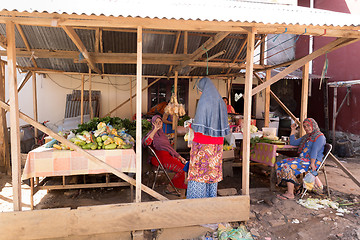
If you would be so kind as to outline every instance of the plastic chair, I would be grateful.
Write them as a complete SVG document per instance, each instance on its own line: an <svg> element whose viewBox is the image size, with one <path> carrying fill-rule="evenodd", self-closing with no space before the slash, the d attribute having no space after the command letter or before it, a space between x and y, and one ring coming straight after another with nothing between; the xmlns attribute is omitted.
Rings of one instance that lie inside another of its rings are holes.
<svg viewBox="0 0 360 240"><path fill-rule="evenodd" d="M155 172L154 183L153 181L152 189L154 189L157 179L158 176L160 171L163 171L165 174L169 182L175 191L178 196L180 196L181 195L177 188L175 187L170 178L166 170L160 161L154 150L151 146L148 146L148 147L150 154L151 155L156 158L156 159L159 164L156 169Z"/></svg>
<svg viewBox="0 0 360 240"><path fill-rule="evenodd" d="M327 194L330 199L330 194L329 187L328 183L327 176L325 169L325 162L328 156L332 149L332 145L326 143L324 147L324 151L323 153L324 155L321 163L317 169L315 170L317 171L322 170L324 174L327 190ZM307 191L307 190L305 187L304 190L300 198L301 199L303 198Z"/></svg>

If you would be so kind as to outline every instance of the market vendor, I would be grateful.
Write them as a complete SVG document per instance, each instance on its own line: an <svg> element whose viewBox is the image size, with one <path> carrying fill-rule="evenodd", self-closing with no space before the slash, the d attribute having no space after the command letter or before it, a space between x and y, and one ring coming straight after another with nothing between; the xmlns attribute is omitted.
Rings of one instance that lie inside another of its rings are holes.
<svg viewBox="0 0 360 240"><path fill-rule="evenodd" d="M229 106L229 101L227 97L224 97L222 98L226 105L227 109L227 113L235 113L235 112L234 108L230 105Z"/></svg>

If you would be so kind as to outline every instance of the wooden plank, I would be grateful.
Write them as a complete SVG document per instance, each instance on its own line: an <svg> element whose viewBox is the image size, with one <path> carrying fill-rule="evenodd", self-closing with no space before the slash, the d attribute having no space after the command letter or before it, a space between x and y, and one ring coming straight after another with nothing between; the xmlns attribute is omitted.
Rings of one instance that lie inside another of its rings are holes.
<svg viewBox="0 0 360 240"><path fill-rule="evenodd" d="M110 182L108 183L101 183L83 184L74 184L56 185L51 185L39 186L35 186L36 190L47 189L45 190L66 189L72 189L87 188L91 188L110 187L115 187L126 186L130 186L130 184L126 182Z"/></svg>
<svg viewBox="0 0 360 240"><path fill-rule="evenodd" d="M37 97L37 93L36 78L36 74L34 71L32 74L33 85L32 83L33 95L33 108L34 120L37 121L38 121L38 114ZM34 136L35 144L37 143L38 135L38 129L36 128L34 128Z"/></svg>
<svg viewBox="0 0 360 240"><path fill-rule="evenodd" d="M178 46L181 34L181 31L178 31L176 35L176 37L173 50L173 54L175 55L177 51ZM171 73L173 66L172 64L169 68L168 73Z"/></svg>
<svg viewBox="0 0 360 240"><path fill-rule="evenodd" d="M271 92L270 86L265 89L265 107L264 114L265 122L264 126L267 127L269 127L270 119L269 121L270 107L270 90ZM266 81L268 81L271 77L271 70L266 70ZM257 75L255 72L254 74L257 76Z"/></svg>
<svg viewBox="0 0 360 240"><path fill-rule="evenodd" d="M354 182L355 183L360 187L360 181L345 167L331 152L329 155L329 159L330 159L336 164L337 164L338 167L344 171L344 173L346 173Z"/></svg>
<svg viewBox="0 0 360 240"><path fill-rule="evenodd" d="M73 149L81 154L91 161L95 163L101 167L107 170L125 181L133 185L136 185L136 181L132 178L120 171L116 169L89 153L78 146L49 129L40 123L37 122L25 114L20 111L18 111L21 119L25 121L50 136L62 143ZM150 195L160 200L168 200L168 199L151 189L144 185L141 185L141 189ZM6 110L10 110L9 105L2 101L0 101L0 107Z"/></svg>
<svg viewBox="0 0 360 240"><path fill-rule="evenodd" d="M3 114L4 118L0 119L2 120L1 125L3 129L4 133L4 139L5 151L3 154L5 161L5 169L4 169L6 174L9 175L11 174L10 154L9 137L7 123L5 115L6 111L3 109L1 109L1 114ZM1 72L0 70L1 79L3 79L1 89L2 87L3 98L5 98L5 63L1 61L0 64ZM3 100L4 99L0 99L2 102ZM0 94L1 96L1 92Z"/></svg>
<svg viewBox="0 0 360 240"><path fill-rule="evenodd" d="M250 133L251 111L252 94L253 74L254 52L255 33L255 29L252 29L248 34L247 42L246 69L245 78L244 101L244 110L243 133L243 149L242 160L243 164L242 171L242 195L249 195L249 185L250 181L249 174L250 164L249 166L250 160Z"/></svg>
<svg viewBox="0 0 360 240"><path fill-rule="evenodd" d="M250 207L250 201L249 196L231 196L227 197L206 198L198 199L186 199L178 200L149 202L81 207L74 209L65 208L55 209L49 209L19 212L12 212L0 213L0 229L3 239L53 239L63 237L70 237L101 234L118 232L179 227L222 222L246 221L249 219ZM41 231L34 230L41 225Z"/></svg>
<svg viewBox="0 0 360 240"><path fill-rule="evenodd" d="M309 86L309 62L303 66L302 73L302 77L303 77L302 81L301 100L300 119L300 136L301 136L305 135L305 131L303 127L303 122L307 117L308 102Z"/></svg>
<svg viewBox="0 0 360 240"><path fill-rule="evenodd" d="M70 209L71 208L61 208L57 209L50 209L33 211L13 212L6 212L0 213L0 218L1 226L0 224L1 239L52 239L58 237L65 237L70 235L72 226L71 221L73 221L74 217ZM41 231L34 230L41 225Z"/></svg>
<svg viewBox="0 0 360 240"><path fill-rule="evenodd" d="M126 100L115 108L105 115L105 116L109 116L119 108L121 107L130 101L131 98L130 98ZM143 88L142 91L146 90L147 89L160 80L162 78L159 78L157 79L150 84ZM138 94L134 93L136 94L132 95L132 99L133 98Z"/></svg>
<svg viewBox="0 0 360 240"><path fill-rule="evenodd" d="M63 29L73 42L82 54L83 56L87 61L89 66L93 71L99 73L97 74L101 74L101 71L96 67L89 54L89 53L79 37L75 31L72 27L64 26L63 25Z"/></svg>
<svg viewBox="0 0 360 240"><path fill-rule="evenodd" d="M142 33L142 27L138 25L137 30L137 59L136 74L137 74L136 81L137 79L136 90L137 95L136 100L136 191L135 202L141 202L141 188L142 158L141 160L142 154L142 126L141 117L142 117L141 113L142 109L141 110L142 104L142 40L143 42Z"/></svg>
<svg viewBox="0 0 360 240"><path fill-rule="evenodd" d="M331 49L335 47L338 45L347 41L349 39L339 38L326 45L310 54L300 59L293 63L288 67L270 79L264 83L258 86L253 89L253 95L264 89L274 83L281 79L290 73L291 73L311 60L312 60L319 56L329 52L333 50Z"/></svg>
<svg viewBox="0 0 360 240"><path fill-rule="evenodd" d="M30 51L31 51L31 49L26 37L24 32L23 31L22 26L21 28L20 24L16 24L16 26L18 30L25 45L27 50ZM31 55L31 58L30 56L32 63L33 61L34 67L38 67L38 66L35 59L33 55Z"/></svg>
<svg viewBox="0 0 360 240"><path fill-rule="evenodd" d="M4 109L1 109L0 112L0 167L4 168L5 173L7 169L5 169L7 164L6 161L6 142L8 142L7 126L6 119L6 115ZM0 99L1 101L5 101L5 78L3 70L3 63L0 63Z"/></svg>
<svg viewBox="0 0 360 240"><path fill-rule="evenodd" d="M178 120L178 116L174 115L173 114L172 128L174 131L174 147L173 145L175 152L177 149L177 128ZM177 87L178 85L178 72L176 71L175 70L174 87L174 94L176 97L177 99L178 93L177 95L178 91Z"/></svg>
<svg viewBox="0 0 360 240"><path fill-rule="evenodd" d="M129 80L130 89L129 94L130 92L130 100L129 98L130 102L130 115L132 119L133 116L133 107L132 94L133 96L132 91L132 80L133 79L129 78L130 82Z"/></svg>
<svg viewBox="0 0 360 240"><path fill-rule="evenodd" d="M265 42L267 35L261 35L260 52L260 65L264 65L265 55Z"/></svg>
<svg viewBox="0 0 360 240"><path fill-rule="evenodd" d="M184 54L187 54L188 52L188 31L184 31Z"/></svg>
<svg viewBox="0 0 360 240"><path fill-rule="evenodd" d="M90 118L91 120L94 116L92 104L92 79L91 68L89 68L89 104L90 114Z"/></svg>
<svg viewBox="0 0 360 240"><path fill-rule="evenodd" d="M196 60L202 56L205 52L210 50L211 49L217 44L230 34L230 32L219 32L219 33L214 36L214 37L209 39L200 47L192 53L188 60L183 61L179 66L178 66L173 70L178 72L183 68Z"/></svg>
<svg viewBox="0 0 360 240"><path fill-rule="evenodd" d="M6 25L6 33L8 42L7 45L8 57L7 55L8 65L8 76L9 86L10 112L11 141L11 152L12 174L13 200L14 206L14 211L21 211L21 165L20 142L19 113L18 95L17 88L16 56L15 45L15 26L13 22L7 22Z"/></svg>
<svg viewBox="0 0 360 240"><path fill-rule="evenodd" d="M222 31L228 31L240 33L246 33L245 27L253 27L257 28L258 34L280 34L285 32L285 28L287 28L287 34L297 34L334 37L352 37L359 38L359 26L319 26L291 24L280 24L260 23L242 22L224 21L218 22L210 21L186 20L147 18L120 17L102 16L80 15L70 14L72 15L57 14L16 12L16 16L10 11L0 11L0 22L5 23L8 21L13 21L22 25L33 25L53 27L63 26L80 27L87 27L120 28L129 28L136 29L138 25L148 29L161 30L194 31L198 32L205 31L217 32ZM61 21L58 21L57 26L53 26L53 21L54 17L61 18ZM324 29L326 29L326 33L324 35ZM21 17L23 16L32 16L30 17ZM303 31L306 27L306 32Z"/></svg>
<svg viewBox="0 0 360 240"><path fill-rule="evenodd" d="M85 123L84 122L84 74L82 74L81 77L81 102L80 100L81 104L80 108L81 124Z"/></svg>
<svg viewBox="0 0 360 240"><path fill-rule="evenodd" d="M300 124L300 122L295 116L286 106L270 89L270 95L283 109L299 126ZM260 81L263 82L263 81L258 74L254 72L255 77ZM271 70L269 69L268 69L269 71Z"/></svg>

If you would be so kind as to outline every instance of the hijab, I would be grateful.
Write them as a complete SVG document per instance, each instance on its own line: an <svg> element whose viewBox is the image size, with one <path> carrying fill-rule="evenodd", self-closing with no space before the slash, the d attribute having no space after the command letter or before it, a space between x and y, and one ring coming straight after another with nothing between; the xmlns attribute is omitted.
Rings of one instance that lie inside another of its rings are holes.
<svg viewBox="0 0 360 240"><path fill-rule="evenodd" d="M311 142L315 142L318 138L319 137L324 134L320 131L320 129L316 121L312 118L306 118L303 123L307 123L311 126L312 130L312 132L304 135L301 139L298 150L298 154L299 152L300 154L305 147L306 142L311 141Z"/></svg>
<svg viewBox="0 0 360 240"><path fill-rule="evenodd" d="M165 133L164 133L162 128L161 128L154 135L152 144L155 149L159 151L165 151L169 152L172 156L176 157L180 156L179 155L172 147ZM155 128L154 124L155 122L158 118L162 119L160 115L154 115L152 118L151 122L152 124L152 130L148 132L146 136L145 136L142 141L144 146L145 145L144 143L145 141L149 135Z"/></svg>
<svg viewBox="0 0 360 240"><path fill-rule="evenodd" d="M194 121L191 126L194 132L198 132L208 136L217 137L223 137L230 133L230 129L228 123L228 119L227 108L223 100L218 91L210 79L205 77L198 82L196 86L198 90L202 92L201 96L198 103L195 116Z"/></svg>

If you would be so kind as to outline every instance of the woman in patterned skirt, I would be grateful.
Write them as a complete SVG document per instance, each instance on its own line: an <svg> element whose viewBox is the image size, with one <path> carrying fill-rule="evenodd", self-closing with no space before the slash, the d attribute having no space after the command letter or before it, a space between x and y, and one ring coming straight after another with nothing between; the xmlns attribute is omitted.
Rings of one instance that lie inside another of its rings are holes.
<svg viewBox="0 0 360 240"><path fill-rule="evenodd" d="M198 198L217 197L217 185L222 179L222 164L223 146L224 138L230 131L228 123L227 110L225 104L213 83L209 78L203 78L195 85L201 94L198 104L194 120L190 127L194 130L194 138L191 147L188 177L187 198Z"/></svg>
<svg viewBox="0 0 360 240"><path fill-rule="evenodd" d="M278 180L278 185L281 186L287 185L287 189L286 193L276 196L281 199L294 199L294 191L295 185L299 185L296 176L309 170L317 171L316 170L321 163L323 156L324 146L326 142L325 136L320 130L315 120L311 118L304 119L303 126L306 133L302 138L295 139L296 128L296 124L291 125L290 141L290 145L299 146L298 151L300 157L285 159L276 163L276 172ZM317 177L316 182L319 188L323 187L320 181Z"/></svg>

